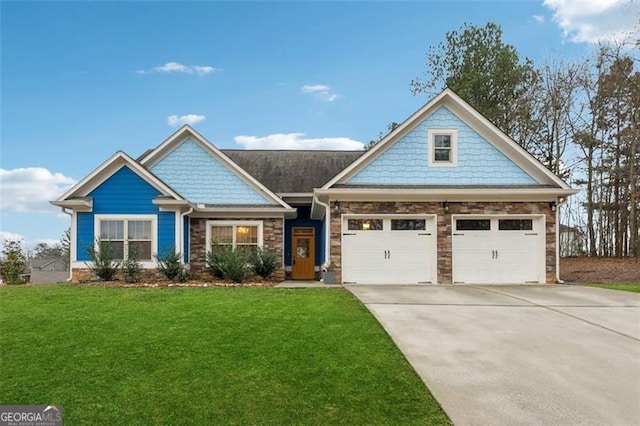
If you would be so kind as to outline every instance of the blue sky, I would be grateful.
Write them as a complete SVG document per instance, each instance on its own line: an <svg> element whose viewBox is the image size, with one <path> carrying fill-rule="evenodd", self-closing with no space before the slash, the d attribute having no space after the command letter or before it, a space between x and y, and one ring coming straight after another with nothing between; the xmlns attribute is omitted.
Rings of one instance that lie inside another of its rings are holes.
<svg viewBox="0 0 640 426"><path fill-rule="evenodd" d="M409 83L425 71L425 55L428 47L442 41L446 32L460 28L466 21L481 27L491 20L503 27L505 42L515 45L520 54L538 63L548 56L579 58L591 52L597 40L609 40L631 29L640 15L638 0L548 0L544 1L357 2L1 2L0 238L24 238L29 245L41 240L57 240L70 223L68 217L48 203L120 149L134 157L159 144L186 121L220 148L312 148L356 149L379 134L391 121L401 122L429 99L411 95Z"/></svg>

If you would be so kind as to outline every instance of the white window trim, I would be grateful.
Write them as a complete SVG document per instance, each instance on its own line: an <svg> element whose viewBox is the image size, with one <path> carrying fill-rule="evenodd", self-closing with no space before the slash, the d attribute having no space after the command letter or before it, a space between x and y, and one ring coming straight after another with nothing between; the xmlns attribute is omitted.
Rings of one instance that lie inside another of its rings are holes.
<svg viewBox="0 0 640 426"><path fill-rule="evenodd" d="M457 129L428 129L428 163L429 167L457 167ZM435 147L435 135L449 135L451 138L451 154L449 162L436 162L434 157Z"/></svg>
<svg viewBox="0 0 640 426"><path fill-rule="evenodd" d="M207 220L206 223L206 252L209 252L210 250L212 240L211 233L211 228L214 226L257 226L258 247L263 248L263 221L253 221L231 220ZM233 247L236 244L235 239L235 231L233 234Z"/></svg>
<svg viewBox="0 0 640 426"><path fill-rule="evenodd" d="M94 217L94 241L99 241L100 237L100 221L105 220L125 220L129 221L144 220L151 220L152 233L151 250L152 256L158 254L158 220L156 215L132 214L128 215L114 214L96 214ZM141 260L140 263L144 269L152 269L157 267L156 262L152 259L150 260ZM127 253L127 246L125 243L125 253Z"/></svg>

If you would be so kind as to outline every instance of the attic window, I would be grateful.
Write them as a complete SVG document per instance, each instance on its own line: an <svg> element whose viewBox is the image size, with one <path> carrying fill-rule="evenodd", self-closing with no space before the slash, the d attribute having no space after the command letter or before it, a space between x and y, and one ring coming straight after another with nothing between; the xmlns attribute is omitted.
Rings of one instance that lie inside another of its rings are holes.
<svg viewBox="0 0 640 426"><path fill-rule="evenodd" d="M428 131L429 143L429 167L452 167L457 165L457 131L454 129L431 129Z"/></svg>

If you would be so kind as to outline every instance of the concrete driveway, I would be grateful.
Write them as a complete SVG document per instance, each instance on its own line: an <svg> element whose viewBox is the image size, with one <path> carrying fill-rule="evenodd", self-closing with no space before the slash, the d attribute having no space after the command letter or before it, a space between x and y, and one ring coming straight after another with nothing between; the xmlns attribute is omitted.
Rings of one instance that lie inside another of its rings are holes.
<svg viewBox="0 0 640 426"><path fill-rule="evenodd" d="M394 286L351 285L347 287L378 319L456 425L560 424L565 425L640 425L640 294L584 287L557 285L535 286Z"/></svg>

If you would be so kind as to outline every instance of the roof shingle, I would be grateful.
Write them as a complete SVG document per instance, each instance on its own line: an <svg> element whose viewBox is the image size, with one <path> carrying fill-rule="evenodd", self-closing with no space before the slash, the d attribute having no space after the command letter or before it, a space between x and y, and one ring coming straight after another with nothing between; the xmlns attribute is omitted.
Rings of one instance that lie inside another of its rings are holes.
<svg viewBox="0 0 640 426"><path fill-rule="evenodd" d="M328 151L316 150L312 151L290 150L222 150L222 152L265 186L275 193L310 193L315 188L319 188L367 151Z"/></svg>

